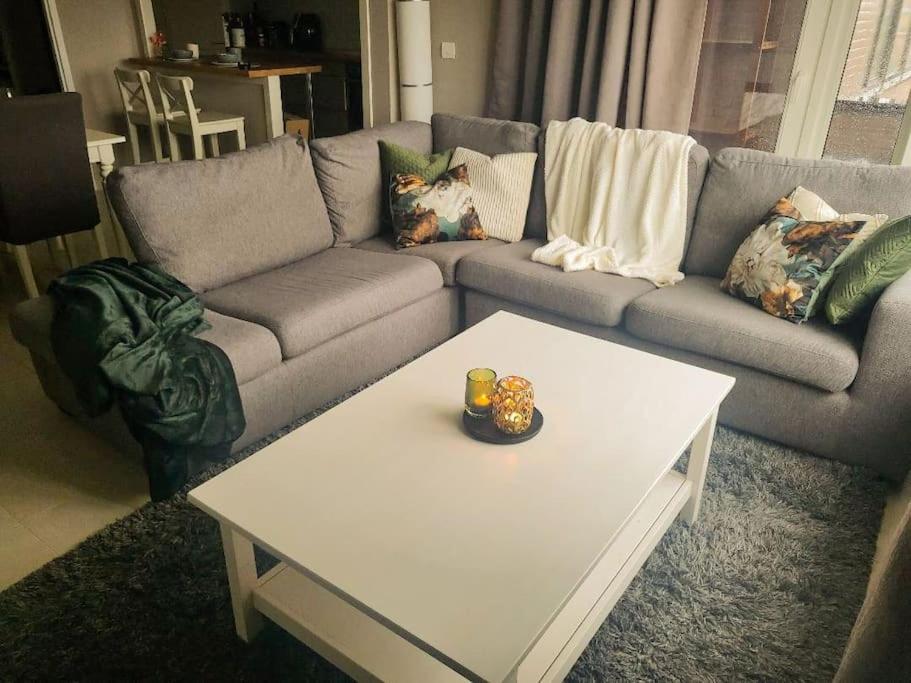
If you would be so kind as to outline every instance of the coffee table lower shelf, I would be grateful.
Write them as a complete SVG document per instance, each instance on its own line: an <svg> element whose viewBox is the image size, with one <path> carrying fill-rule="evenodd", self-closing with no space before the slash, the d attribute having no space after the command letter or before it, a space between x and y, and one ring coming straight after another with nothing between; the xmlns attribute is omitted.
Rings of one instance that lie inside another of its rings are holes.
<svg viewBox="0 0 911 683"><path fill-rule="evenodd" d="M280 564L264 575L253 592L253 604L256 609L336 666L357 680L408 681L421 682L466 680L460 674L424 650L416 638L414 642L394 632L356 607L291 567ZM517 681L562 680L690 497L693 485L681 474L672 470L657 483L535 644L519 663L511 679Z"/></svg>

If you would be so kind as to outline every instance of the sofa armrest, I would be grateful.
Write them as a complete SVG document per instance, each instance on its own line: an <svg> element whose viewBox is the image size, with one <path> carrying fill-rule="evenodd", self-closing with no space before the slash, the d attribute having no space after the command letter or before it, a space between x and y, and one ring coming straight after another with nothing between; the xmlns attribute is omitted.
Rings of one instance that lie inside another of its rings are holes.
<svg viewBox="0 0 911 683"><path fill-rule="evenodd" d="M16 305L11 312L9 319L10 328L14 339L33 353L37 353L49 359L55 359L51 344L51 328L54 312L53 300L47 295L43 295L37 298L26 300Z"/></svg>
<svg viewBox="0 0 911 683"><path fill-rule="evenodd" d="M855 389L875 396L877 403L904 411L907 419L911 420L911 330L911 270L886 289L880 297L870 318L863 346Z"/></svg>

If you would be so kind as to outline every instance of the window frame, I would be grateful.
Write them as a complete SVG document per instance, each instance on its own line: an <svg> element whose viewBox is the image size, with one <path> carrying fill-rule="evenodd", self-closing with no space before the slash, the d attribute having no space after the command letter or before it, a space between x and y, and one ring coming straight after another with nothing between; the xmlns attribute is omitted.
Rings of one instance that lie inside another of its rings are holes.
<svg viewBox="0 0 911 683"><path fill-rule="evenodd" d="M789 156L817 159L822 159L856 23L862 0L808 0L776 146L776 153ZM890 163L898 165L911 165L911 98L908 99Z"/></svg>

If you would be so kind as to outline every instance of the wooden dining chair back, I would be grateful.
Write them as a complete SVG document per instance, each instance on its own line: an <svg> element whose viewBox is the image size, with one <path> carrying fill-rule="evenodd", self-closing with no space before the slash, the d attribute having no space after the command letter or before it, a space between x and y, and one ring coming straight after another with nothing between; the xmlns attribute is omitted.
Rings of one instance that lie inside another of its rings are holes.
<svg viewBox="0 0 911 683"><path fill-rule="evenodd" d="M220 112L198 109L194 101L193 94L194 84L192 78L185 76L168 76L157 72L156 77L159 87L162 108L167 128L172 160L180 160L178 134L191 137L194 159L205 159L204 138L208 141L211 156L219 156L218 133L232 133L236 135L238 149L245 149L246 145L244 123L244 117Z"/></svg>
<svg viewBox="0 0 911 683"><path fill-rule="evenodd" d="M71 238L73 233L93 229L101 258L107 257L87 149L81 97L77 92L0 99L0 200L0 241L13 245L17 261L28 295L37 298L38 292L27 249L29 244L61 236L65 238L71 266L75 265L75 248Z"/></svg>
<svg viewBox="0 0 911 683"><path fill-rule="evenodd" d="M164 116L158 110L152 95L150 71L142 69L133 69L118 67L113 70L121 98L128 132L128 136L134 163L141 163L140 143L138 133L138 126L149 128L155 161L160 163L165 160L161 139L161 131L165 125Z"/></svg>

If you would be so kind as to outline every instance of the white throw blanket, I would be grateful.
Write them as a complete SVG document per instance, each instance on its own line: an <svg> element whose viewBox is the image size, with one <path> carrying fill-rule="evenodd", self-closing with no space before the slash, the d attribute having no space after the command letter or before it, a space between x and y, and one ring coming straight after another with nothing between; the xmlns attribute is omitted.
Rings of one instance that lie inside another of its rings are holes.
<svg viewBox="0 0 911 683"><path fill-rule="evenodd" d="M687 165L690 151L695 142L691 137L665 131L627 130L575 118L567 122L551 122L547 128L545 156L545 189L549 243L532 253L532 260L574 271L590 269L649 280L659 287L679 282L684 276L678 269L683 256L687 213Z"/></svg>

